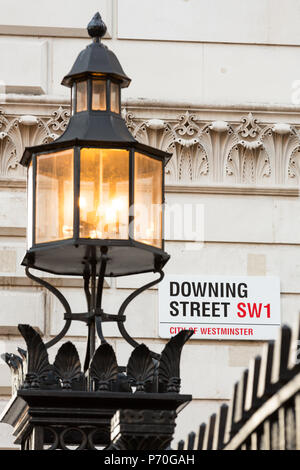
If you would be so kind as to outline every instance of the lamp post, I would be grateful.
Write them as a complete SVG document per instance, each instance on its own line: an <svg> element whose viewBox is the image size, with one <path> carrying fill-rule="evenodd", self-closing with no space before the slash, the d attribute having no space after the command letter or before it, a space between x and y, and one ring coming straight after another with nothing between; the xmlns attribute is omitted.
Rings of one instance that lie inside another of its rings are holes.
<svg viewBox="0 0 300 470"><path fill-rule="evenodd" d="M78 56L69 74L64 77L62 84L70 88L72 113L68 126L63 135L53 142L26 148L21 161L28 171L28 220L27 251L22 263L25 267L27 276L52 292L63 305L65 325L58 335L45 344L34 330L27 325L18 325L27 345L27 351L20 352L22 357L6 354L4 358L12 369L17 396L2 415L2 420L14 425L17 441L25 448L66 448L68 443L84 449L110 445L114 448L147 447L154 445L151 437L166 427L155 448L162 448L170 442L174 428L176 411L192 398L180 394L179 362L182 346L192 333L184 332L171 339L161 354L156 354L134 340L125 329L125 310L128 304L143 291L163 280L163 267L170 257L164 250L163 229L164 167L172 155L140 143L131 135L121 114L121 89L130 83L115 55L100 42L107 29L98 12L88 25L88 32L93 40ZM104 278L147 272L158 273L158 277L129 296L120 307L118 314L106 314L102 308ZM64 296L49 282L32 274L31 269L62 275L83 276L87 308L86 312L74 313ZM84 322L88 325L86 356L82 371L76 347L69 342L62 345L53 364L49 364L47 350L65 336L73 320ZM107 343L102 332L102 322L116 321L122 335L134 349L126 368L118 366L113 349ZM151 430L147 438L141 435L138 428L128 424L134 422L135 410L143 411L144 420ZM15 428L21 412L25 415L21 427ZM96 333L101 345L96 351ZM166 419L157 419L163 411ZM91 409L98 411L91 417ZM125 413L131 409L131 418Z"/></svg>

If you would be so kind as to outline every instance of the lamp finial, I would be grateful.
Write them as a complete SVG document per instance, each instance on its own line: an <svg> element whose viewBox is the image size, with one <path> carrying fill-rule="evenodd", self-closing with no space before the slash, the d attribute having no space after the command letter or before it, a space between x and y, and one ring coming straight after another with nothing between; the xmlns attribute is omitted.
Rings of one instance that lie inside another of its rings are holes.
<svg viewBox="0 0 300 470"><path fill-rule="evenodd" d="M101 17L99 12L97 12L93 17L89 23L87 27L88 34L92 37L94 41L99 42L99 39L104 36L107 30L107 28Z"/></svg>

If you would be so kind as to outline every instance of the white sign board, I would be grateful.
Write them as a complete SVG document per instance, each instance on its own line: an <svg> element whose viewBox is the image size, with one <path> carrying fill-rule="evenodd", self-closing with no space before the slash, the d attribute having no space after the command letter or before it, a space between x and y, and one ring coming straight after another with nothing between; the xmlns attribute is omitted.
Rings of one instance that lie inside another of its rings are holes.
<svg viewBox="0 0 300 470"><path fill-rule="evenodd" d="M159 336L163 338L170 338L183 329L194 329L192 339L255 340L267 340L276 338L280 324L280 282L278 277L234 277L167 275L159 286Z"/></svg>

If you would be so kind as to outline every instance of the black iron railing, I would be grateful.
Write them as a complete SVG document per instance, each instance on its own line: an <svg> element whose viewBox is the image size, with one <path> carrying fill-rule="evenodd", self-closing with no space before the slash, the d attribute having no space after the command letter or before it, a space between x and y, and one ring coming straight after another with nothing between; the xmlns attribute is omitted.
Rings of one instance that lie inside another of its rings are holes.
<svg viewBox="0 0 300 470"><path fill-rule="evenodd" d="M262 356L258 356L251 360L249 368L245 370L239 382L234 385L232 398L229 405L223 404L216 414L211 415L208 423L202 423L197 432L190 432L185 441L180 440L176 448L185 450L300 450L300 320L293 329L283 326L276 342L270 341L265 345Z"/></svg>

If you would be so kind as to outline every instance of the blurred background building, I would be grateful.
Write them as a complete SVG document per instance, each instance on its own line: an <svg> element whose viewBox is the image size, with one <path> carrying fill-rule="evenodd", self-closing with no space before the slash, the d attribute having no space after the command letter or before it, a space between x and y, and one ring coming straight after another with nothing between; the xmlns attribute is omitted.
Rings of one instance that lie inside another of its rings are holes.
<svg viewBox="0 0 300 470"><path fill-rule="evenodd" d="M90 42L86 32L86 25L95 12L99 10L108 28L104 42L117 56L133 84L122 92L123 114L131 131L140 141L173 153L167 172L166 203L182 207L182 218L175 235L171 225L166 227L166 250L172 257L165 270L167 274L274 276L280 277L282 323L292 323L297 316L300 305L300 203L299 199L300 157L300 5L297 0L251 0L209 0L90 0L84 3L78 1L0 0L1 13L0 30L0 352L14 352L22 343L16 324L29 323L47 338L54 337L63 326L62 310L53 297L27 279L20 264L26 250L26 183L24 169L18 164L25 146L51 141L63 133L71 111L69 89L59 85L80 51ZM192 393L194 400L179 416L176 434L177 441L195 428L232 395L232 386L253 356L261 352L263 341L194 340L185 345L182 358L183 392ZM127 310L128 332L159 353L165 340L159 338L158 298L156 287L141 295ZM114 314L125 296L154 276L143 275L107 280L103 307ZM81 279L52 276L52 283L63 291L76 311L85 310ZM115 325L104 324L104 334L116 350L119 364L127 363L130 347L120 336ZM0 406L4 407L10 396L10 372L3 361L0 365ZM82 324L72 325L69 335L84 358L86 327ZM201 221L197 241L191 230L183 230L192 215L184 207L197 207ZM10 426L0 424L0 448L11 448L13 441ZM52 360L56 351L49 351Z"/></svg>

